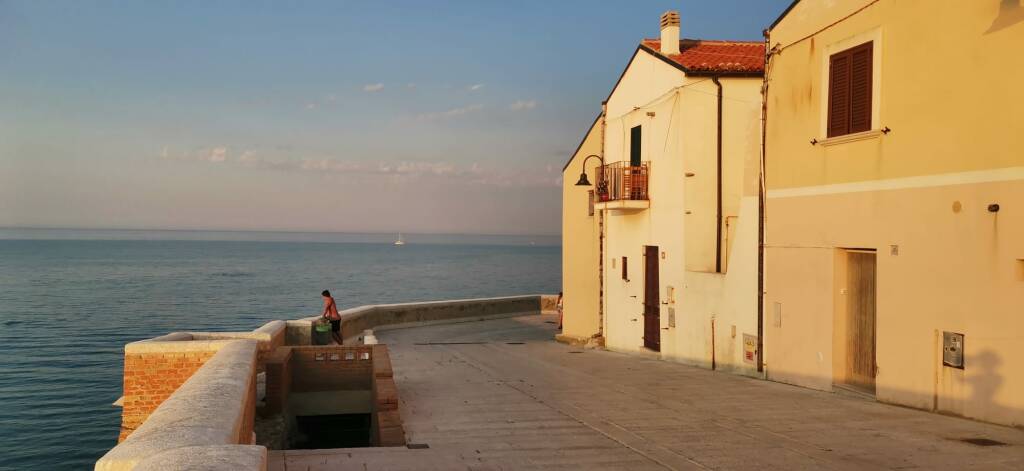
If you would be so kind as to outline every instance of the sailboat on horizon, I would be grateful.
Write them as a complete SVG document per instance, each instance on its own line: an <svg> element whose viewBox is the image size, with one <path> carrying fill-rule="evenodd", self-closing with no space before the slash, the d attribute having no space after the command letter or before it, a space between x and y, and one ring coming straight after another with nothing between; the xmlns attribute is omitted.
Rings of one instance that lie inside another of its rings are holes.
<svg viewBox="0 0 1024 471"><path fill-rule="evenodd" d="M406 243L403 239L403 237L401 233L399 233L398 238L394 243L394 245L398 246L401 245L405 245Z"/></svg>

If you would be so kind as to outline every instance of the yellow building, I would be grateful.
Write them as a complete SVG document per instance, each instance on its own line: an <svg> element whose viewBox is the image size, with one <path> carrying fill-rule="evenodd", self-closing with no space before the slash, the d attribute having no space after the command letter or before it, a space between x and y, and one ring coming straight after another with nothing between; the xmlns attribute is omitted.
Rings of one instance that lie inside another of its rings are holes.
<svg viewBox="0 0 1024 471"><path fill-rule="evenodd" d="M603 113L564 172L563 232L566 338L590 334L596 322L606 348L628 352L653 352L661 358L749 374L757 373L757 247L761 88L764 60L764 43L679 39L679 13L669 12L661 17L661 37L642 41L606 101ZM599 300L598 309L575 310L574 290ZM586 155L599 154L585 163L590 187L575 186ZM593 193L596 217L590 217L583 204ZM597 269L602 275L595 287L592 282ZM587 328L577 332L577 323Z"/></svg>
<svg viewBox="0 0 1024 471"><path fill-rule="evenodd" d="M764 353L768 378L825 390L836 387L861 391L883 401L1008 424L1024 425L1024 226L1024 6L1013 0L807 0L795 2L771 28L766 100L766 245Z"/></svg>
<svg viewBox="0 0 1024 471"><path fill-rule="evenodd" d="M588 156L602 154L603 113L595 119L574 153L563 169L562 220L562 230L563 330L558 339L571 343L585 344L593 339L599 342L601 335L600 281L601 271L599 266L601 245L603 214L594 208L594 188L582 189L574 185L577 176L584 171L584 163ZM589 159L585 168L592 171L600 162L599 157Z"/></svg>

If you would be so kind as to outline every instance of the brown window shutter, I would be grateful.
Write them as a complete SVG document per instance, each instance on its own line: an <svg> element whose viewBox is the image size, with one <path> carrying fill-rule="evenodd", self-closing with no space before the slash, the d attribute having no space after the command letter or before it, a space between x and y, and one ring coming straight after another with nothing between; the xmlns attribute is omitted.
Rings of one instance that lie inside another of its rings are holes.
<svg viewBox="0 0 1024 471"><path fill-rule="evenodd" d="M627 257L623 256L622 259L621 268L622 272L621 275L622 279L627 281L629 280L628 275L628 271L627 264L628 260Z"/></svg>
<svg viewBox="0 0 1024 471"><path fill-rule="evenodd" d="M869 42L835 54L830 57L829 74L829 92L827 138L871 130L873 42Z"/></svg>
<svg viewBox="0 0 1024 471"><path fill-rule="evenodd" d="M849 133L850 125L849 119L850 99L849 91L850 87L850 55L846 51L833 55L830 59L828 116L827 137L841 136Z"/></svg>
<svg viewBox="0 0 1024 471"><path fill-rule="evenodd" d="M871 129L872 79L872 55L874 51L870 42L851 50L850 111L850 133L867 131Z"/></svg>

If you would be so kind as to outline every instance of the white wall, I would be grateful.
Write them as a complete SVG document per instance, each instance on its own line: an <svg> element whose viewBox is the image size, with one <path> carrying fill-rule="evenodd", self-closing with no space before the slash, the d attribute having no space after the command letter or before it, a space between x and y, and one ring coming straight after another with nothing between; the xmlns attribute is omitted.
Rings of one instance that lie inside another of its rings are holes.
<svg viewBox="0 0 1024 471"><path fill-rule="evenodd" d="M757 174L759 151L760 79L723 78L723 216L730 216L730 231L723 230L723 238L730 237L727 273L714 273L716 218L716 177L717 87L706 77L687 78L682 72L643 51L636 56L608 102L605 156L607 162L629 161L629 129L636 125L643 126L642 159L650 162L650 209L629 211L608 212L605 262L606 346L617 351L641 351L643 343L644 245L658 246L661 308L661 354L663 358L710 367L712 356L712 319L715 323L714 358L719 368L752 373L755 365L743 363L743 333L756 335ZM621 256L629 257L629 281L621 280ZM697 259L700 271L687 271L688 258ZM669 327L669 308L675 309L676 327ZM668 296L669 286L676 290L672 301Z"/></svg>

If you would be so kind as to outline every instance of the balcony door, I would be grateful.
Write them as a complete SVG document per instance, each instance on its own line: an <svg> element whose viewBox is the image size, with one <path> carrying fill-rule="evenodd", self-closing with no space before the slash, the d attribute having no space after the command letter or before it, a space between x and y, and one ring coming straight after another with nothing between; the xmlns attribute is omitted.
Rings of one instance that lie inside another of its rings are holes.
<svg viewBox="0 0 1024 471"><path fill-rule="evenodd" d="M644 347L654 351L660 351L660 317L659 262L658 255L659 251L657 246L644 246L644 264L645 268L644 279Z"/></svg>
<svg viewBox="0 0 1024 471"><path fill-rule="evenodd" d="M642 159L642 130L641 126L636 126L631 128L630 135L630 166L637 167L641 165Z"/></svg>
<svg viewBox="0 0 1024 471"><path fill-rule="evenodd" d="M631 128L630 135L630 165L623 170L623 195L624 199L637 200L647 199L647 178L646 171L642 166L642 126L636 126Z"/></svg>

